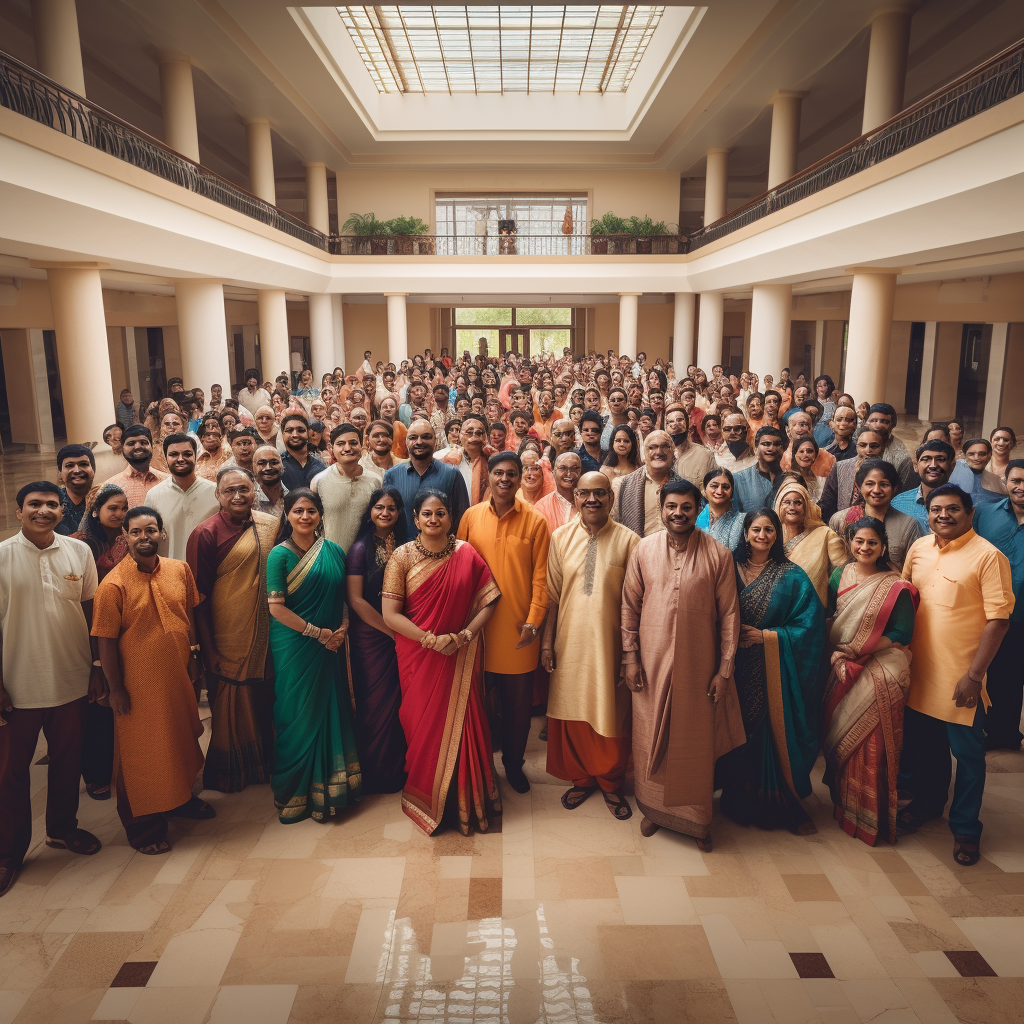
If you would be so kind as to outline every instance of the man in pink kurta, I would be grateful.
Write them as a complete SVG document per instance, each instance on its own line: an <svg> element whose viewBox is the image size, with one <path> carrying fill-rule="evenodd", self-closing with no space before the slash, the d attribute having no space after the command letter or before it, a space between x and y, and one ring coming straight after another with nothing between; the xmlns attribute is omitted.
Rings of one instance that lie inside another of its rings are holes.
<svg viewBox="0 0 1024 1024"><path fill-rule="evenodd" d="M623 588L622 619L623 674L632 694L635 789L637 803L644 816L640 833L649 837L660 825L696 838L701 851L710 852L714 765L718 757L746 741L732 667L740 635L740 616L734 561L728 549L694 526L702 504L699 491L690 481L676 480L665 484L659 497L665 530L643 538L629 557Z"/></svg>

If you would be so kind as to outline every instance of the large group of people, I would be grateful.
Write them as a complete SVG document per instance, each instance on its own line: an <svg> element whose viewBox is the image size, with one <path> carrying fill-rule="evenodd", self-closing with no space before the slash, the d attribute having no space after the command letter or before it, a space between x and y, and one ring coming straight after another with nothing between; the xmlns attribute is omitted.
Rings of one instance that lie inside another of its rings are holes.
<svg viewBox="0 0 1024 1024"><path fill-rule="evenodd" d="M169 394L140 411L125 390L103 438L124 466L98 480L93 447L70 442L57 453L57 479L28 482L16 495L21 531L0 544L0 896L12 886L31 843L30 766L41 729L48 742L46 844L91 856L102 844L76 821L81 784L92 800L113 799L131 846L147 856L169 851L169 819L216 816L199 794L268 784L281 822L337 820L367 793L401 794L402 809L427 835L452 826L467 835L501 828L500 779L520 795L531 788L524 767L532 717L545 714L546 772L569 784L560 801L570 813L598 791L617 821L640 811L642 835L671 828L710 852L714 792L721 790L720 812L742 825L815 832L806 805L819 752L839 828L865 843L894 842L948 811L957 864L979 860L986 750L1019 748L1024 672L1024 468L1010 427L971 440L958 420L931 425L913 452L895 435L896 409L840 392L830 377L763 377L607 354L452 358L427 352L397 366L364 359L357 373L283 374L269 382L251 368L234 398L169 382ZM209 706L210 738L203 755L200 708Z"/></svg>

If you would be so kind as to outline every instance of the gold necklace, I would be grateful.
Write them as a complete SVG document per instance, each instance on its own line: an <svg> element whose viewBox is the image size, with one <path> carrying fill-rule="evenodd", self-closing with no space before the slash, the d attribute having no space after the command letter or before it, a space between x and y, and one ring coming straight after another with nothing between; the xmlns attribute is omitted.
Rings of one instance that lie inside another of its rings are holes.
<svg viewBox="0 0 1024 1024"><path fill-rule="evenodd" d="M455 550L456 538L453 536L449 536L446 547L439 551L431 551L424 546L419 536L417 536L414 543L420 554L427 558L438 560L442 559L450 555Z"/></svg>

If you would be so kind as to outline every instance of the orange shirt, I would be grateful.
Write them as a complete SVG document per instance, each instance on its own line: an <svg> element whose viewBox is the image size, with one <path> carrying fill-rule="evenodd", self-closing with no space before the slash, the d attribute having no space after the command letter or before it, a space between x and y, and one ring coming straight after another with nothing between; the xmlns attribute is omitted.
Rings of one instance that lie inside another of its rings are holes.
<svg viewBox="0 0 1024 1024"><path fill-rule="evenodd" d="M944 722L972 725L977 708L956 707L953 697L956 684L970 668L987 620L1008 619L1015 603L1009 562L1006 556L972 530L939 549L935 535L920 537L910 548L903 568L903 578L912 582L920 592L920 604L915 619L911 651L909 707ZM986 708L991 706L984 680L981 697Z"/></svg>
<svg viewBox="0 0 1024 1024"><path fill-rule="evenodd" d="M547 572L549 529L545 518L517 497L513 509L499 519L490 500L470 507L462 516L457 537L470 543L486 562L501 592L495 612L485 627L485 670L509 674L531 673L538 665L540 649L539 638L521 650L514 650L520 639L520 625L527 622L540 628L548 611Z"/></svg>

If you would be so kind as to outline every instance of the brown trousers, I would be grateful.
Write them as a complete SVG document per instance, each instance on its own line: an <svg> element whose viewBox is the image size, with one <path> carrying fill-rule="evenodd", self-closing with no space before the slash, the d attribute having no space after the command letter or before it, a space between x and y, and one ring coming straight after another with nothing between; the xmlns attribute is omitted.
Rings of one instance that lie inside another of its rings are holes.
<svg viewBox="0 0 1024 1024"><path fill-rule="evenodd" d="M58 839L66 837L78 827L79 787L82 745L88 709L88 698L84 696L67 704L43 708L15 709L6 715L7 724L0 728L0 866L20 868L31 843L32 819L30 769L41 729L47 741L48 757L45 827L47 836Z"/></svg>

